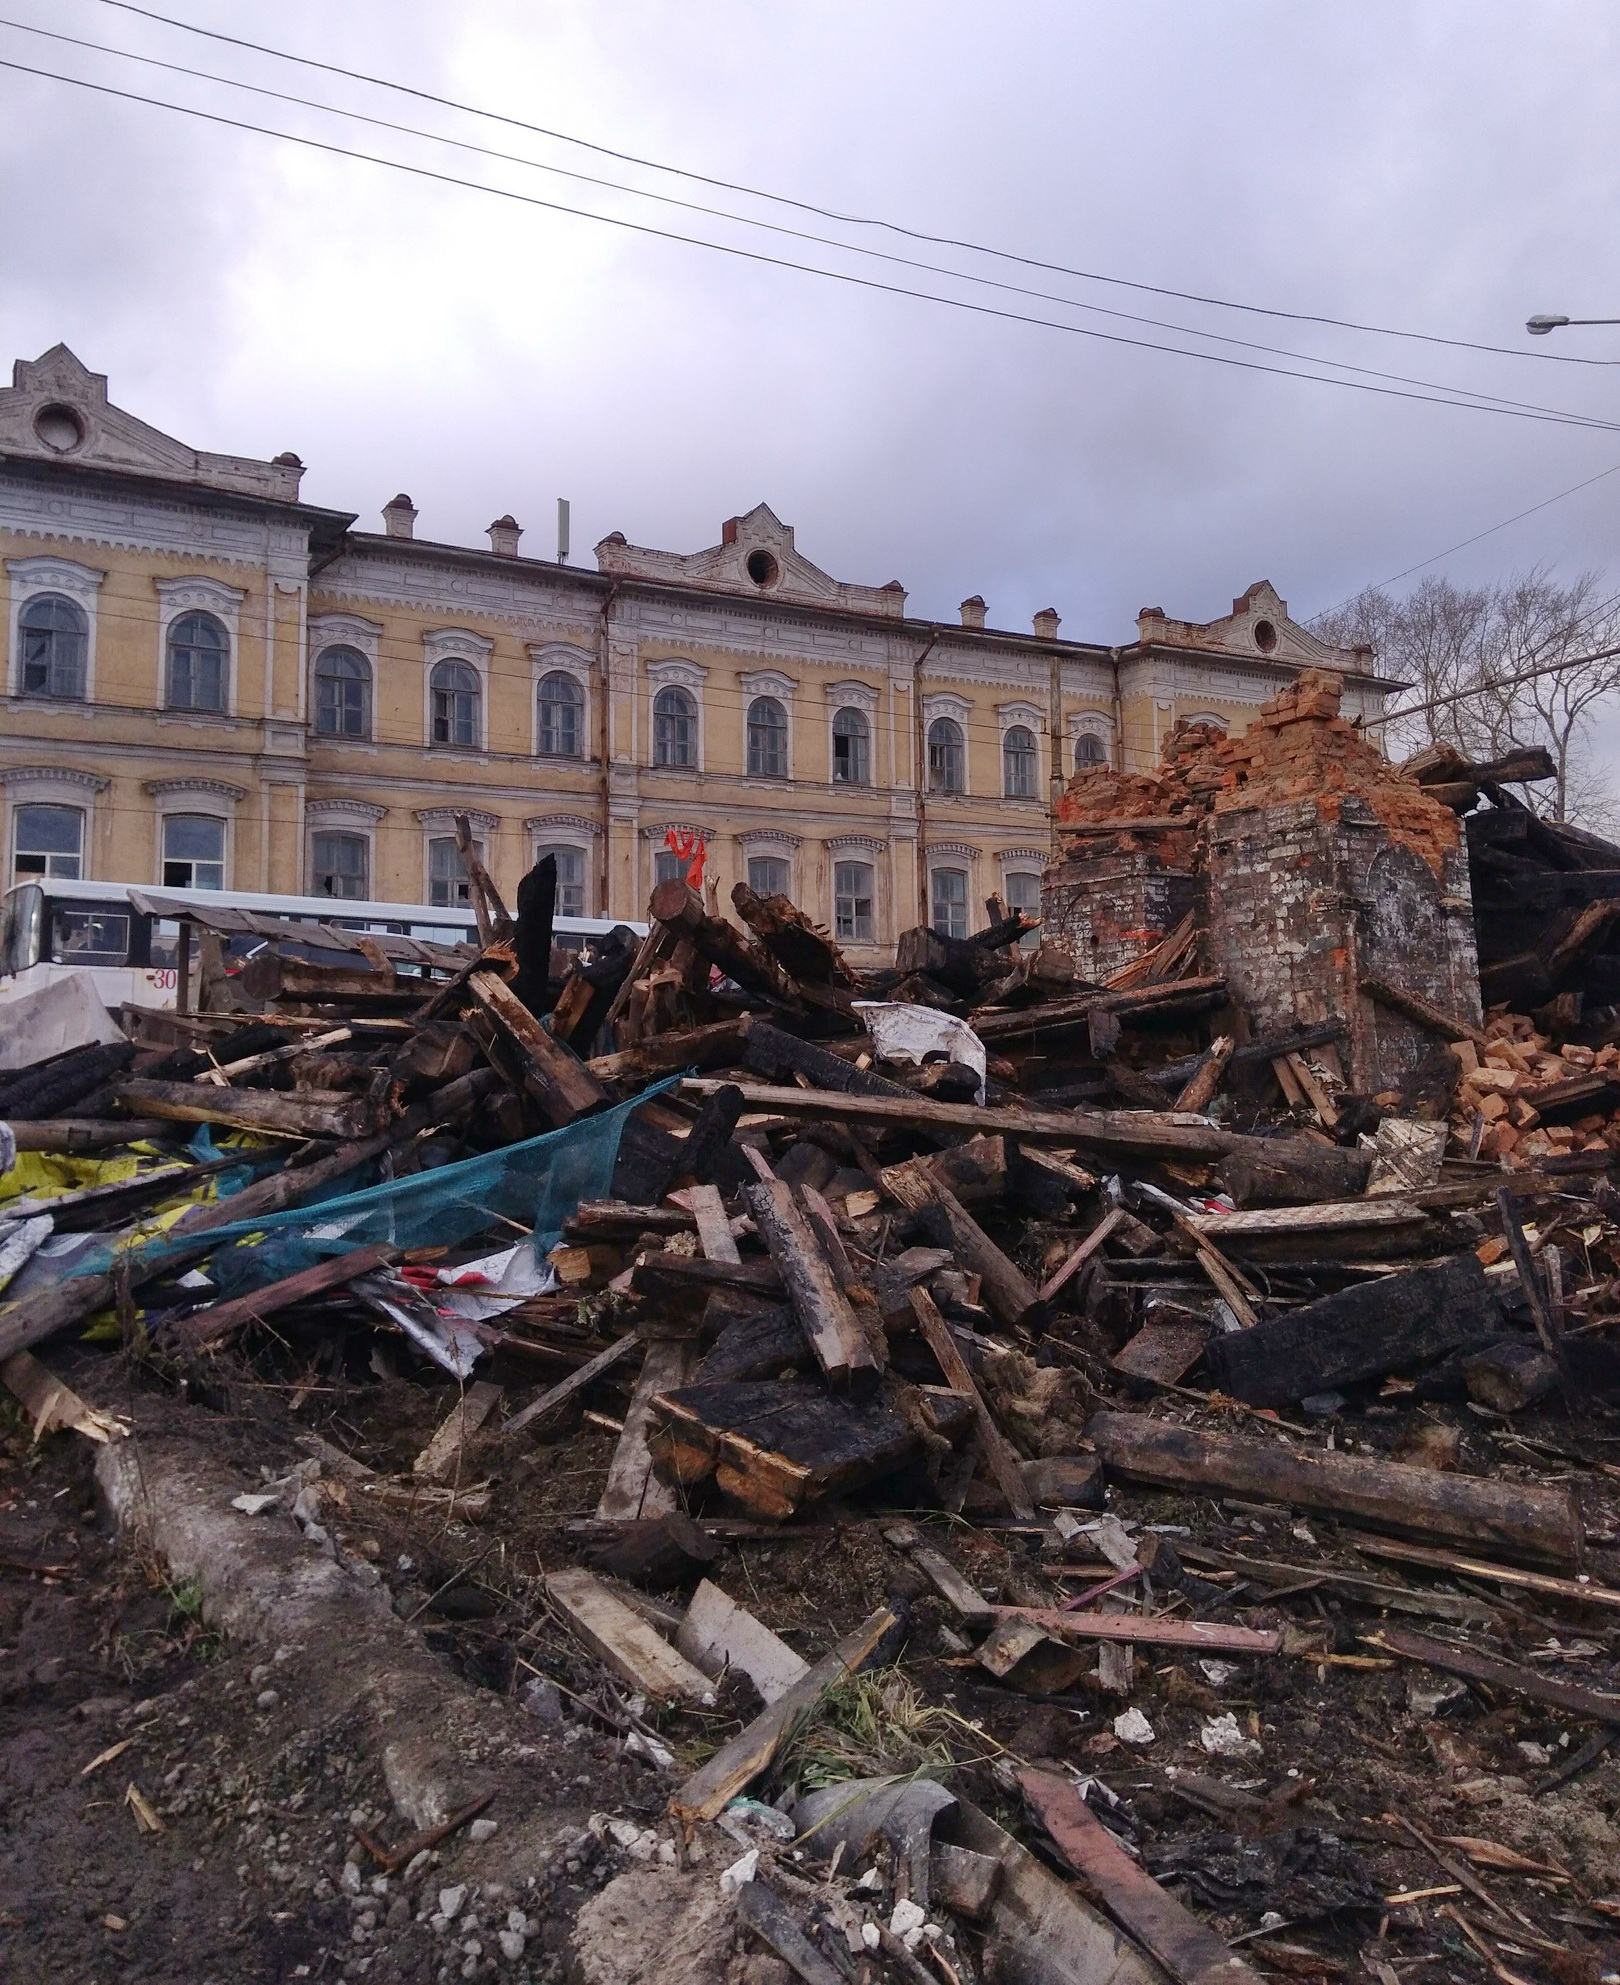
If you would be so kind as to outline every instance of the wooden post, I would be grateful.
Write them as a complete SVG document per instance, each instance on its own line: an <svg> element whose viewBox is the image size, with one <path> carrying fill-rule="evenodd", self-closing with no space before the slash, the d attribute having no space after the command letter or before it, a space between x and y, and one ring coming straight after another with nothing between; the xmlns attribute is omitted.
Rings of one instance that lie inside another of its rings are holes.
<svg viewBox="0 0 1620 1985"><path fill-rule="evenodd" d="M783 1181L773 1179L745 1187L745 1195L818 1364L830 1382L858 1396L870 1394L877 1386L880 1369L854 1310L839 1284L791 1190Z"/></svg>

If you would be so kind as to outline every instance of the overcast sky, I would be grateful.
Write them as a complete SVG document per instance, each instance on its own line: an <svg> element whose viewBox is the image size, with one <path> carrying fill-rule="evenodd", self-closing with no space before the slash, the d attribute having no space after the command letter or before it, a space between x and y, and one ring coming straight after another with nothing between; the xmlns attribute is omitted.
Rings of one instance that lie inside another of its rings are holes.
<svg viewBox="0 0 1620 1985"><path fill-rule="evenodd" d="M1205 620L1261 576L1304 618L1620 461L1620 431L1596 432L1279 378L982 316L741 260L0 70L0 325L8 358L67 341L131 411L206 449L304 457L306 496L376 522L381 503L407 489L427 536L467 542L509 509L550 556L557 495L573 499L575 559L615 528L641 544L693 551L762 497L797 530L800 549L842 579L907 584L914 613L947 615L975 591L1005 627L1055 605L1070 636L1123 642L1142 604ZM1620 368L1548 361L1620 358L1620 329L1524 336L1531 311L1620 316L1613 216L1620 211L1620 16L1603 4L1154 4L754 4L433 0L154 0L178 18L390 79L690 171L1132 282L1509 347L1500 357L1184 303L834 223L159 25L93 0L8 0L9 17L565 167L1117 311L1580 415L1620 420ZM640 223L1084 327L1301 369L1301 365L784 237L5 29L0 55ZM1544 561L1564 572L1611 565L1620 473L1435 567L1465 580Z"/></svg>

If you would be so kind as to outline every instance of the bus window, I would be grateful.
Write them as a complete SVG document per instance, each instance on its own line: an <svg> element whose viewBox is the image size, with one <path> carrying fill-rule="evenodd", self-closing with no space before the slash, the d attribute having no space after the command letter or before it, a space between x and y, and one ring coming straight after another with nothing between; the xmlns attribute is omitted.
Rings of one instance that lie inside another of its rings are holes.
<svg viewBox="0 0 1620 1985"><path fill-rule="evenodd" d="M42 890L36 885L29 884L13 889L5 897L5 917L0 972L16 974L26 971L41 960L44 929L44 899Z"/></svg>
<svg viewBox="0 0 1620 1985"><path fill-rule="evenodd" d="M86 966L126 966L130 961L131 913L124 907L79 903L58 900L52 904L51 959L60 964Z"/></svg>
<svg viewBox="0 0 1620 1985"><path fill-rule="evenodd" d="M179 963L179 923L166 919L154 919L151 928L149 952L149 967L154 970L177 971Z"/></svg>

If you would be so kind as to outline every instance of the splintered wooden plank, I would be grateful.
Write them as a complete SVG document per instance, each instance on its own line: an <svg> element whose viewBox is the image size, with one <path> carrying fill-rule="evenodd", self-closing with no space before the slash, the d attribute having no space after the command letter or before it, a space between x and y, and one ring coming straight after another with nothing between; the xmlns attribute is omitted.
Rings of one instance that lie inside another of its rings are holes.
<svg viewBox="0 0 1620 1985"><path fill-rule="evenodd" d="M654 1476L648 1442L655 1400L661 1393L683 1386L693 1361L692 1347L684 1341L657 1339L649 1344L596 1514L599 1520L623 1522L672 1514L678 1506L674 1489Z"/></svg>
<svg viewBox="0 0 1620 1985"><path fill-rule="evenodd" d="M724 1746L679 1788L671 1801L671 1813L688 1827L715 1817L767 1768L789 1736L813 1713L828 1690L861 1667L897 1620L888 1607L880 1607L809 1669L805 1675Z"/></svg>
<svg viewBox="0 0 1620 1985"><path fill-rule="evenodd" d="M1024 1620L1051 1635L1071 1635L1084 1639L1248 1655L1275 1655L1281 1651L1284 1638L1282 1630L1270 1631L1161 1616L997 1605L991 1609L997 1617Z"/></svg>
<svg viewBox="0 0 1620 1985"><path fill-rule="evenodd" d="M1026 1769L1017 1774L1026 1798L1060 1853L1119 1924L1133 1936L1180 1985L1261 1985L1260 1976L1141 1867L1092 1813L1071 1781L1048 1772Z"/></svg>
<svg viewBox="0 0 1620 1985"><path fill-rule="evenodd" d="M657 1633L648 1621L622 1601L588 1571L575 1569L547 1575L546 1593L582 1640L622 1679L654 1701L701 1702L713 1696L712 1682Z"/></svg>
<svg viewBox="0 0 1620 1985"><path fill-rule="evenodd" d="M528 1066L528 1086L551 1123L560 1126L606 1099L605 1088L571 1049L551 1035L496 972L481 969L471 974L467 984L475 1001L498 1022L524 1056Z"/></svg>
<svg viewBox="0 0 1620 1985"><path fill-rule="evenodd" d="M912 1563L930 1580L939 1595L963 1621L975 1626L989 1627L995 1617L995 1609L957 1568L939 1552L920 1544L911 1550Z"/></svg>
<svg viewBox="0 0 1620 1985"><path fill-rule="evenodd" d="M170 1347L195 1354L218 1350L253 1323L314 1296L341 1287L389 1263L399 1250L385 1243L373 1243L321 1261L293 1275L226 1302L212 1304L175 1323L166 1334Z"/></svg>
<svg viewBox="0 0 1620 1985"><path fill-rule="evenodd" d="M1495 1690L1507 1690L1551 1705L1567 1715L1620 1726L1620 1696L1602 1694L1459 1644L1441 1641L1403 1626L1387 1625L1380 1632L1374 1644L1404 1658L1417 1661Z"/></svg>
<svg viewBox="0 0 1620 1985"><path fill-rule="evenodd" d="M464 1457L464 1449L487 1419L501 1397L503 1387L488 1381L476 1381L462 1394L413 1463L413 1474L428 1480L441 1481L456 1473Z"/></svg>
<svg viewBox="0 0 1620 1985"><path fill-rule="evenodd" d="M699 1241L705 1258L712 1261L741 1263L741 1256L718 1187L712 1184L698 1184L685 1189L685 1202L696 1224Z"/></svg>
<svg viewBox="0 0 1620 1985"><path fill-rule="evenodd" d="M543 1393L504 1424L503 1436L515 1435L561 1407L616 1364L641 1341L634 1331L618 1339Z"/></svg>
<svg viewBox="0 0 1620 1985"><path fill-rule="evenodd" d="M1026 1521L1034 1515L1034 1507L1021 1473L1018 1458L987 1407L943 1316L928 1293L913 1288L910 1300L922 1334L941 1367L948 1385L972 1401L985 1460L1012 1514Z"/></svg>
<svg viewBox="0 0 1620 1985"><path fill-rule="evenodd" d="M859 1396L874 1390L880 1375L874 1354L857 1317L790 1186L774 1178L746 1187L746 1197L818 1364L830 1382Z"/></svg>
<svg viewBox="0 0 1620 1985"><path fill-rule="evenodd" d="M696 1588L676 1637L676 1650L715 1680L729 1667L746 1675L767 1705L776 1701L807 1673L810 1665L757 1618L709 1580L704 1578Z"/></svg>

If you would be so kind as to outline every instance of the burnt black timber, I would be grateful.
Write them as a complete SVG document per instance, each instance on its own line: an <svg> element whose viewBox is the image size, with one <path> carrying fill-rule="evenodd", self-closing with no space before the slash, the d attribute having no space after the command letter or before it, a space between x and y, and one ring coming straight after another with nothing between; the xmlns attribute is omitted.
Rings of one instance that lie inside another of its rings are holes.
<svg viewBox="0 0 1620 1985"><path fill-rule="evenodd" d="M637 1294L702 1304L713 1289L727 1289L780 1301L785 1291L774 1262L758 1259L734 1264L658 1252L649 1254L634 1267L631 1288Z"/></svg>
<svg viewBox="0 0 1620 1985"><path fill-rule="evenodd" d="M911 1094L904 1086L870 1070L862 1070L826 1048L801 1039L769 1023L756 1019L749 1031L742 1065L752 1072L774 1080L801 1072L820 1088L841 1093L905 1097Z"/></svg>
<svg viewBox="0 0 1620 1985"><path fill-rule="evenodd" d="M779 1378L786 1370L804 1368L814 1362L804 1335L791 1308L785 1304L751 1304L746 1308L735 1306L694 1376L694 1385ZM704 1320L708 1324L720 1295L718 1291Z"/></svg>
<svg viewBox="0 0 1620 1985"><path fill-rule="evenodd" d="M1280 1405L1364 1379L1402 1371L1460 1349L1481 1345L1502 1333L1502 1312L1477 1256L1466 1252L1444 1263L1352 1286L1212 1342L1206 1351L1224 1390L1251 1405Z"/></svg>

